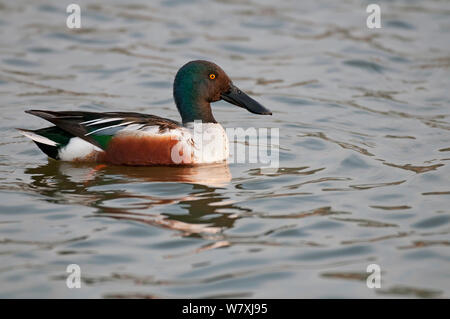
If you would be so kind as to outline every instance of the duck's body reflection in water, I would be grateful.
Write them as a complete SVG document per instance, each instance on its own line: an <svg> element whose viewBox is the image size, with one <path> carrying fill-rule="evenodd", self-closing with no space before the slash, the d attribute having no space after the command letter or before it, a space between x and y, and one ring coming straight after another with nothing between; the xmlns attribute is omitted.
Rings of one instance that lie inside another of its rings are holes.
<svg viewBox="0 0 450 319"><path fill-rule="evenodd" d="M137 166L128 166L92 165L79 163L63 162L58 162L49 160L48 166L56 164L61 173L76 182L83 183L88 186L90 182L95 180L97 175L121 175L136 180L148 182L176 182L196 184L213 187L213 188L224 187L231 181L231 174L227 163L210 164L186 166L151 166L147 167Z"/></svg>
<svg viewBox="0 0 450 319"><path fill-rule="evenodd" d="M95 169L95 165L79 164L49 160L48 164L33 168L26 169L26 173L31 175L32 182L29 186L32 191L48 197L48 201L64 204L77 204L98 209L95 216L100 216L137 221L160 227L180 231L183 236L210 237L221 233L223 229L232 227L237 215L229 212L238 210L247 211L229 203L223 202L226 198L217 191L229 184L231 178L228 163L188 167L121 167L107 166L100 169ZM173 204L186 210L186 214L170 213L176 209L168 207ZM152 209L167 205L167 210L156 214ZM180 183L191 184L190 188L179 190Z"/></svg>

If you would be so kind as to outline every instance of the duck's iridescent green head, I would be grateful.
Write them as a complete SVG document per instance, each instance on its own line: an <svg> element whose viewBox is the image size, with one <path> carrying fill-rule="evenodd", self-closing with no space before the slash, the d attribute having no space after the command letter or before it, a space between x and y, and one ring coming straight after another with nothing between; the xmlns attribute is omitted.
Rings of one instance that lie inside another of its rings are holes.
<svg viewBox="0 0 450 319"><path fill-rule="evenodd" d="M182 118L183 123L192 122L196 120L200 120L204 122L209 122L216 123L211 110L210 103L218 101L222 99L237 106L245 108L252 113L261 114L272 114L270 111L244 93L235 86L224 71L218 65L207 61L198 60L187 63L177 72L174 83L174 99Z"/></svg>

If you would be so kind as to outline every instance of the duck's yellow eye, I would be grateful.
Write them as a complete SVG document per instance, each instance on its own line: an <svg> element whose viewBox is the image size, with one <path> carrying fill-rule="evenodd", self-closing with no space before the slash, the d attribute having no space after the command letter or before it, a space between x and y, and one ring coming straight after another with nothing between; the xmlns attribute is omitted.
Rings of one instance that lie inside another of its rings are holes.
<svg viewBox="0 0 450 319"><path fill-rule="evenodd" d="M215 79L216 75L215 77L215 73L214 75L213 73L209 75L210 79Z"/></svg>

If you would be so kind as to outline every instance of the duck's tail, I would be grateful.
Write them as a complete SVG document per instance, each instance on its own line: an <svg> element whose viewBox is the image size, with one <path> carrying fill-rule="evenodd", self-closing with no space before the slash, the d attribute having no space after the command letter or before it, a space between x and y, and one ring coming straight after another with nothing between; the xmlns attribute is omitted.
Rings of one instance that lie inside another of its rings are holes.
<svg viewBox="0 0 450 319"><path fill-rule="evenodd" d="M26 129L18 128L17 129L21 134L29 138L34 141L39 148L48 156L54 159L59 159L58 152L60 148L65 146L73 136L60 129L55 126L36 130L30 130Z"/></svg>
<svg viewBox="0 0 450 319"><path fill-rule="evenodd" d="M40 144L44 144L50 146L56 146L59 144L58 143L42 135L38 135L40 134L35 131L26 129L18 128L16 129L23 135L31 139L35 142Z"/></svg>

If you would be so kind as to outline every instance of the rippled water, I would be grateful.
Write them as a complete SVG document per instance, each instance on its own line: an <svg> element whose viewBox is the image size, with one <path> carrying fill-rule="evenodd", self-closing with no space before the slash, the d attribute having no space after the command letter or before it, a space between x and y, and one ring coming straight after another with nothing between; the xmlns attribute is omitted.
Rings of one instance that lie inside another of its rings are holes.
<svg viewBox="0 0 450 319"><path fill-rule="evenodd" d="M0 297L147 297L156 298L185 297L450 297L449 247L450 217L450 100L450 3L446 1L381 1L382 29L368 30L365 25L367 1L286 1L275 4L257 1L191 1L168 0L157 2L137 1L81 2L82 30L76 31L65 28L66 8L62 1L0 1L0 102ZM226 127L274 127L280 129L280 168L277 173L265 174L256 164L234 164L204 168L152 168L110 167L94 172L90 166L48 161L33 143L18 134L14 127L38 128L48 124L22 112L30 108L96 111L136 111L180 119L172 100L172 81L177 69L187 61L198 58L212 60L223 67L235 83L273 111L273 117L255 115L221 101L213 105L215 117ZM66 288L66 265L74 263L81 265L82 289ZM382 272L382 288L370 290L366 285L366 266L378 263Z"/></svg>

